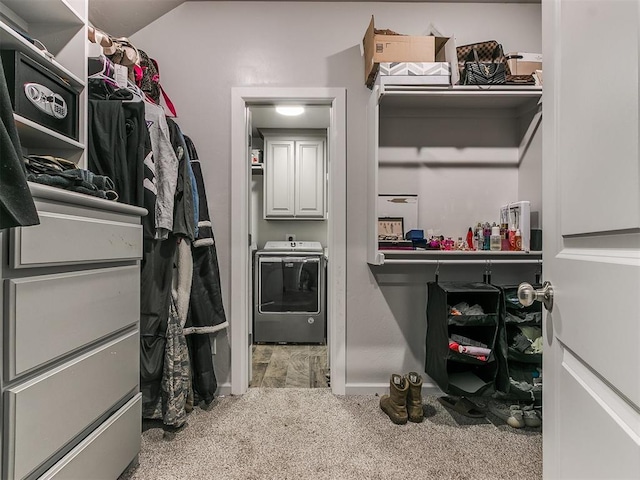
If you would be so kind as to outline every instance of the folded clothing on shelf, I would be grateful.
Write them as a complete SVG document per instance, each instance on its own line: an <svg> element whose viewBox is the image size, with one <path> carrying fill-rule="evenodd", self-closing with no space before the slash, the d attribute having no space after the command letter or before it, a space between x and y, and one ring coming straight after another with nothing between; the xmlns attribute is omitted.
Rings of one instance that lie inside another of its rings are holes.
<svg viewBox="0 0 640 480"><path fill-rule="evenodd" d="M27 180L32 182L46 185L86 194L109 200L118 200L118 195L114 190L114 183L109 177L95 174L91 171L77 168L74 163L59 157L31 155L23 158L27 171Z"/></svg>
<svg viewBox="0 0 640 480"><path fill-rule="evenodd" d="M466 302L460 302L454 306L449 308L450 314L453 315L483 315L485 310L479 305L475 305L471 306Z"/></svg>

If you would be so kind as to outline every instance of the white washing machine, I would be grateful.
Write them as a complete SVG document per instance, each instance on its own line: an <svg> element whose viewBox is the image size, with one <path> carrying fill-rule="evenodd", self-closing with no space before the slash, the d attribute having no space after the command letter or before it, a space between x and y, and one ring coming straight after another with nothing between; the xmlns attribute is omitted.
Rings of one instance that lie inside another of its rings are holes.
<svg viewBox="0 0 640 480"><path fill-rule="evenodd" d="M254 309L253 328L254 342L275 343L303 343L326 344L326 282L325 277L326 265L324 252L320 242L271 241L266 243L264 249L255 253L254 268Z"/></svg>

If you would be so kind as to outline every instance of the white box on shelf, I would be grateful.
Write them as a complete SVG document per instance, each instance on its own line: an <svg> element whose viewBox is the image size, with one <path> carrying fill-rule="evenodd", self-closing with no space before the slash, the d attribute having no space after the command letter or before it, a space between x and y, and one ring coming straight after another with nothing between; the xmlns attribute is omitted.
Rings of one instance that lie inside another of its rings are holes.
<svg viewBox="0 0 640 480"><path fill-rule="evenodd" d="M380 64L378 76L375 82L379 85L451 85L451 66L449 62L384 62Z"/></svg>

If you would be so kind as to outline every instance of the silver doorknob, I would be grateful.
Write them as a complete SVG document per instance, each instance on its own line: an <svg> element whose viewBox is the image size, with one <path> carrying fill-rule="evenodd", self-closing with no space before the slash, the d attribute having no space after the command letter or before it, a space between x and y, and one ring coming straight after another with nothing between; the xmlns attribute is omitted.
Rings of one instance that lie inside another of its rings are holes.
<svg viewBox="0 0 640 480"><path fill-rule="evenodd" d="M529 283L524 282L519 285L517 295L518 295L518 299L522 305L527 306L532 305L534 301L541 301L548 311L552 311L553 305L553 296L554 292L551 283L545 280L541 289L537 290L532 287Z"/></svg>

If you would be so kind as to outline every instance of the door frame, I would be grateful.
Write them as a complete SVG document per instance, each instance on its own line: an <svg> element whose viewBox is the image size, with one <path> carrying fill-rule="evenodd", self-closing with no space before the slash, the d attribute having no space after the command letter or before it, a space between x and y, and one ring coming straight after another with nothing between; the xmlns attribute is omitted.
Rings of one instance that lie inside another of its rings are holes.
<svg viewBox="0 0 640 480"><path fill-rule="evenodd" d="M249 386L249 322L251 318L249 291L251 260L249 250L249 194L248 181L250 170L246 139L247 117L247 107L256 104L274 104L278 102L327 105L331 107L327 140L328 178L328 227L327 244L329 255L327 266L327 331L331 377L331 389L334 394L344 395L346 386L346 88L233 87L231 94L231 161L231 299L230 322L231 354L231 394L238 395L246 393Z"/></svg>

